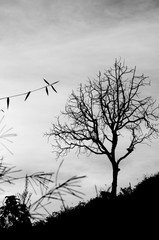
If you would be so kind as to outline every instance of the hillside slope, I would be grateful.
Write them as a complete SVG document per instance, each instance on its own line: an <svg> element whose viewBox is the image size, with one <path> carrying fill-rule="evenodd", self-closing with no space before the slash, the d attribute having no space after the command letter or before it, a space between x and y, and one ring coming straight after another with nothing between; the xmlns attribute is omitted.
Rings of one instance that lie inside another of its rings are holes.
<svg viewBox="0 0 159 240"><path fill-rule="evenodd" d="M127 239L141 235L143 237L148 237L148 234L152 240L152 235L158 233L158 219L157 219L159 212L159 173L147 178L147 177L133 188L129 187L121 190L120 194L115 199L111 199L109 193L103 192L97 197L86 202L79 203L76 207L70 208L57 212L53 212L52 215L43 221L37 223L29 229L25 229L25 227L21 226L17 229L10 231L12 238L14 233L20 240L23 235L27 237L36 239L37 236L45 237L60 238L76 239L77 238L87 239L86 236L89 236L88 239L93 238L102 239L110 239L116 237L122 237L122 239Z"/></svg>
<svg viewBox="0 0 159 240"><path fill-rule="evenodd" d="M87 233L91 236L99 235L103 236L105 235L109 236L114 237L118 236L123 237L124 232L128 232L132 235L140 232L144 235L156 233L158 228L157 218L159 211L158 207L159 203L159 173L145 179L139 183L132 189L130 187L123 189L119 195L115 199L111 199L107 193L101 192L100 196L90 200L86 203L81 203L73 208L69 208L56 214L54 212L51 217L47 218L45 224L43 221L32 228L36 231L40 231L46 234L50 232L54 231L54 233L60 236L60 234L69 235L73 230L79 236L83 236Z"/></svg>

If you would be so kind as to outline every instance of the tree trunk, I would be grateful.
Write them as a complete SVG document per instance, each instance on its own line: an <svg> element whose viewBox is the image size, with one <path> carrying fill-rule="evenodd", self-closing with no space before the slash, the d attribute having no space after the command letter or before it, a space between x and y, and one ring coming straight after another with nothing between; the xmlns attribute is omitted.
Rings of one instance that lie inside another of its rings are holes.
<svg viewBox="0 0 159 240"><path fill-rule="evenodd" d="M114 165L113 166L113 178L112 185L112 189L111 193L113 198L116 197L117 193L117 187L118 173L120 170L121 169L119 169L117 164L116 164Z"/></svg>

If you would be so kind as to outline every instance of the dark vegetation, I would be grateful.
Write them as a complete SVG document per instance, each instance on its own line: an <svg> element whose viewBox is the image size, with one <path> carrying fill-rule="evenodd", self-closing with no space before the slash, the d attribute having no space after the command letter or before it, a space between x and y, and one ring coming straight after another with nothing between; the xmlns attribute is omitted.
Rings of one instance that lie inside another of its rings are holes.
<svg viewBox="0 0 159 240"><path fill-rule="evenodd" d="M52 239L58 237L64 237L70 239L83 238L84 240L87 234L90 239L94 237L99 237L95 239L113 239L113 237L123 237L120 239L130 239L138 234L144 237L150 235L153 240L153 234L157 233L158 226L159 200L159 173L158 173L149 177L146 177L133 188L130 186L126 188L122 188L119 194L114 198L112 198L110 193L105 191L100 192L99 196L86 202L80 202L77 206L66 208L58 212L54 212L44 220L32 225L22 223L9 230L1 229L1 234L5 232L5 236L9 235L21 238L23 236L27 236L31 238L35 236L48 237Z"/></svg>

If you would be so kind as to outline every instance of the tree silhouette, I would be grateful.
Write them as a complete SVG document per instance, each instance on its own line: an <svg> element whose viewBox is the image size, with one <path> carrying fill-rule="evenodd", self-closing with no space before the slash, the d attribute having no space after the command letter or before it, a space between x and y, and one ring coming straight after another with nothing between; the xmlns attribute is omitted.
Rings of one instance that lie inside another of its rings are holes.
<svg viewBox="0 0 159 240"><path fill-rule="evenodd" d="M158 108L154 99L150 96L145 96L144 87L150 85L150 81L143 74L139 76L136 75L136 67L130 69L120 60L115 60L114 66L105 71L103 75L99 72L96 80L90 81L82 87L82 83L77 92L78 93L72 92L67 103L66 104L65 109L57 119L57 123L53 123L49 133L45 134L50 137L53 136L55 140L55 144L53 144L54 151L57 153L57 157L65 155L73 149L77 149L77 154L86 153L88 154L93 153L99 155L103 155L111 162L113 173L113 177L111 191L113 198L117 193L117 184L118 174L120 170L118 164L132 153L136 145L142 143L146 143L146 141L159 136L159 131L157 127L157 123L159 119ZM117 147L123 136L127 137L128 145L123 155L118 158L116 157Z"/></svg>

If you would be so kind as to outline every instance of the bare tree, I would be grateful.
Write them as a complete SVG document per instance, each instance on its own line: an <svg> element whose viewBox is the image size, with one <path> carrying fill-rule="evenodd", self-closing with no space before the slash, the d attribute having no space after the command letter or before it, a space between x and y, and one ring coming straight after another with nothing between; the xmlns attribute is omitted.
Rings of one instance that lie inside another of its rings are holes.
<svg viewBox="0 0 159 240"><path fill-rule="evenodd" d="M159 116L158 112L159 106L156 105L156 101L150 96L145 96L144 87L149 86L151 82L143 74L139 76L136 75L136 68L130 69L120 60L115 60L115 64L110 69L105 71L104 74L99 73L96 79L92 81L90 80L84 86L80 85L76 95L74 91L70 96L68 101L66 104L65 109L57 119L57 121L46 135L50 137L52 135L55 139L54 150L57 154L57 157L65 155L73 149L76 149L78 154L85 153L93 153L99 155L104 155L111 163L113 172L113 176L111 192L113 197L117 195L117 182L119 170L119 163L131 154L137 144L143 143L159 136L158 124ZM123 155L117 158L117 147L121 139L120 137L125 135L127 138L128 144Z"/></svg>

